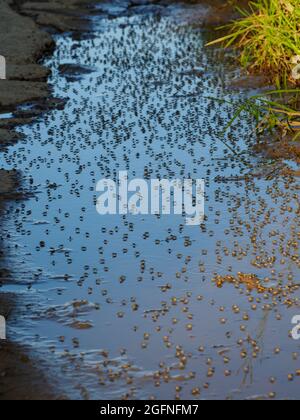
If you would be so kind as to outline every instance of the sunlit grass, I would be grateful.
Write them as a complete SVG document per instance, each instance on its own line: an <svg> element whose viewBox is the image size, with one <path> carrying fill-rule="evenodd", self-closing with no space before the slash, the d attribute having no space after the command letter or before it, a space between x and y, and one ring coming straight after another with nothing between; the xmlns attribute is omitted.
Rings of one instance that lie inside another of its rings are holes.
<svg viewBox="0 0 300 420"><path fill-rule="evenodd" d="M300 118L300 113L279 102L271 101L264 98L249 98L238 110L239 113L244 111L250 113L255 118L257 123L256 128L256 132L261 135L267 131L273 133L276 128L281 134L282 138L291 135L294 142L300 137L300 121L296 118Z"/></svg>
<svg viewBox="0 0 300 420"><path fill-rule="evenodd" d="M272 133L276 130L281 132L282 137L289 135L291 135L293 140L295 141L300 138L300 111L297 111L295 104L296 99L295 94L300 94L300 90L292 89L290 90L283 90L271 91L260 95L256 95L249 98L238 104L232 102L224 101L231 105L234 110L232 118L224 130L223 134L233 125L235 121L242 117L244 113L246 113L252 116L256 122L255 130L257 134L265 134L267 131ZM289 100L283 101L283 95L289 95L293 95ZM275 100L274 97L281 98L282 100L279 99Z"/></svg>
<svg viewBox="0 0 300 420"><path fill-rule="evenodd" d="M262 72L278 85L278 89L282 86L286 87L288 83L297 84L298 81L294 78L292 73L293 69L297 63L297 55L300 60L300 0L257 0L254 2L249 2L249 10L243 10L237 7L241 15L241 18L221 28L229 30L228 34L208 44L209 45L222 43L227 47L235 46L241 50L240 58L242 65L255 72Z"/></svg>

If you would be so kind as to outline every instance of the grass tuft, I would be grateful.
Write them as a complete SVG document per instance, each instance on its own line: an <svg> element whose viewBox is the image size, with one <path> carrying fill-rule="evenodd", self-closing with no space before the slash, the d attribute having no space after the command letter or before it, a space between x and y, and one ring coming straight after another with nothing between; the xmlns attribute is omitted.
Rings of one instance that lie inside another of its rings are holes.
<svg viewBox="0 0 300 420"><path fill-rule="evenodd" d="M278 87L287 86L289 82L296 86L299 82L295 68L300 62L300 0L257 0L253 2L249 2L249 10L243 10L237 6L237 8L242 17L228 25L219 28L229 30L229 34L214 41L207 45L213 45L218 43L222 43L227 47L235 46L241 50L241 54L240 59L243 66L254 72L262 72L268 76Z"/></svg>
<svg viewBox="0 0 300 420"><path fill-rule="evenodd" d="M255 130L258 135L263 135L267 131L273 134L276 131L280 131L282 138L288 135L291 136L293 141L300 139L300 111L297 111L294 103L295 99L295 93L300 94L300 90L290 89L292 90L283 90L266 92L261 95L256 95L249 98L238 104L222 100L221 102L225 102L231 105L234 110L234 114L228 125L226 127L222 134L224 135L227 130L245 113L246 113L252 116L256 122L256 126ZM290 95L291 93L293 95L288 102L283 103L282 100L275 100L274 97L278 97L282 98Z"/></svg>

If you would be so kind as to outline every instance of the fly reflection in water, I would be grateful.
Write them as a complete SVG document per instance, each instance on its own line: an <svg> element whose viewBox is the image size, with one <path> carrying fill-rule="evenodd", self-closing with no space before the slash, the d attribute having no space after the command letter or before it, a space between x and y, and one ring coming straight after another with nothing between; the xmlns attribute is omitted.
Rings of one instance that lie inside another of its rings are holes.
<svg viewBox="0 0 300 420"><path fill-rule="evenodd" d="M231 150L219 140L219 134L231 118L231 108L210 98L235 98L226 87L237 71L213 49L208 51L203 47L205 34L192 27L179 25L168 18L147 17L103 21L103 29L86 38L58 37L55 55L48 60L55 96L69 99L64 110L53 110L35 123L19 130L26 136L24 142L8 150L4 157L5 168L17 168L24 176L25 185L35 193L34 198L7 209L7 219L15 233L7 246L14 264L11 269L15 278L23 276L31 288L27 295L33 302L23 314L24 328L20 338L44 355L53 375L58 378L64 393L71 397L124 399L163 398L299 398L299 346L290 336L292 316L299 312L299 202L299 183L291 177L281 175L281 164L267 161L248 152L240 159L240 153L250 150L253 140L246 137L252 121L244 120L233 128L227 140ZM153 217L122 215L99 218L95 210L97 198L95 186L99 178L116 179L119 171L127 171L130 178L157 179L204 179L207 198L205 221L198 227L186 226L183 216ZM67 83L59 68L62 64L79 63L93 71ZM238 280L238 273L253 277L265 290L250 289ZM232 278L219 289L214 283L217 276ZM270 288L283 290L280 295L270 294ZM292 292L291 305L284 304Z"/></svg>

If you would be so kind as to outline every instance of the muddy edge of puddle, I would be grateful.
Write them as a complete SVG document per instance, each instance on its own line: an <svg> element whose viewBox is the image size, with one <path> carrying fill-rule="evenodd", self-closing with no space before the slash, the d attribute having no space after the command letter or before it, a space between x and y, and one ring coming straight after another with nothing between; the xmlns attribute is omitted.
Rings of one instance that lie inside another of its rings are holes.
<svg viewBox="0 0 300 420"><path fill-rule="evenodd" d="M52 30L43 30L40 25L45 25L48 29L52 26L51 17L44 16L44 20L38 24L38 14L33 11L25 10L25 0L1 0L0 5L1 24L0 29L1 49L0 54L6 58L7 66L7 80L0 82L0 114L8 113L14 113L14 118L0 119L0 151L18 141L19 137L14 128L19 125L29 123L37 116L49 108L56 105L56 101L51 98L51 92L47 82L49 70L38 63L42 58L54 50L55 44L51 35ZM27 348L25 348L8 340L0 343L0 399L11 400L32 400L62 398L55 390L52 383L51 387L40 366L41 361L33 360ZM0 170L0 216L5 207L5 202L21 199L19 189L20 185L18 174ZM76 30L76 25L80 28L80 16L72 21L72 13L77 14L80 7L72 0L60 0L61 14L56 14L55 18L60 27L55 30L65 31ZM15 294L0 293L0 314L8 318L17 316L20 299ZM22 104L34 104L36 111L27 114L18 112L17 107ZM39 3L40 7L51 8L56 4L52 1ZM66 19L67 8L71 16ZM91 3L82 1L81 8L86 3Z"/></svg>
<svg viewBox="0 0 300 420"><path fill-rule="evenodd" d="M0 0L0 8L1 22L0 31L1 47L0 54L6 57L7 63L7 80L0 82L0 114L13 113L13 117L0 119L0 151L18 141L19 136L13 129L19 125L29 123L48 109L62 104L53 98L47 82L50 71L39 63L42 58L54 50L55 44L51 35L60 32L73 32L75 37L90 30L92 21L87 18L96 12L92 5L98 2L89 0L62 0L58 3L54 0L27 3L23 0ZM35 399L55 399L63 397L53 384L49 384L40 367L41 361L33 359L28 350L8 340L0 343L0 399L26 400ZM234 16L234 12L230 6L225 6L223 0L185 0L189 3L203 3L209 5L211 11L204 21L198 24L213 27L231 20ZM21 181L18 174L0 170L0 218L7 201L14 201L21 199L19 189ZM10 318L13 313L15 318L18 311L18 307L21 303L20 298L11 293L0 293L0 314ZM173 0L130 0L128 8L147 3L169 5L177 1ZM18 110L18 106L24 104L34 105L29 112ZM4 252L0 249L2 258Z"/></svg>

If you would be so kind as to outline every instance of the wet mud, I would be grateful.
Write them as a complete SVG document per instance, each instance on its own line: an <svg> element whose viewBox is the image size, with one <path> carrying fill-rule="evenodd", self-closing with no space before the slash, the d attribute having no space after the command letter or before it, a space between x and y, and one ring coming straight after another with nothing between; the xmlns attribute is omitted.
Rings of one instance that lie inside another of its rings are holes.
<svg viewBox="0 0 300 420"><path fill-rule="evenodd" d="M18 295L22 301L9 326L9 338L43 362L40 366L50 384L56 384L54 396L58 398L103 399L299 399L299 343L291 338L292 318L299 313L299 180L290 173L285 159L271 159L253 148L257 140L249 130L255 123L249 118L238 121L224 139L220 134L231 119L231 107L214 99L238 100L249 93L246 87L241 93L229 88L231 81L241 76L231 55L204 46L211 33L193 21L195 11L205 19L207 6L166 5L145 10L143 5L129 13L123 2L94 7L105 15L92 20L93 30L79 36L55 34L56 47L53 55L43 63L51 73L49 80L54 97L60 99L65 106L55 107L39 118L18 128L19 142L1 154L1 167L12 173L18 171L26 200L7 203L2 212L2 292ZM96 182L102 178L117 179L120 170L128 170L129 178L206 179L206 218L200 227L187 226L182 216L100 216L96 211ZM26 6L39 21L49 12L32 3ZM8 373L1 384L4 389L13 373Z"/></svg>

